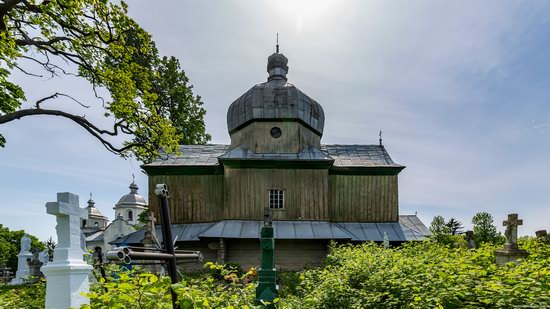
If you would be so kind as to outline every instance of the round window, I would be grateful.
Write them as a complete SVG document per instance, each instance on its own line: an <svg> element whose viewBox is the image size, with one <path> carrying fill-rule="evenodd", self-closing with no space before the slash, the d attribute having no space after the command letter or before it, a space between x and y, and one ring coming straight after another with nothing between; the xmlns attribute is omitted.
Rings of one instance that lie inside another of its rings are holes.
<svg viewBox="0 0 550 309"><path fill-rule="evenodd" d="M282 133L281 129L277 127L273 127L275 128L272 128L270 133L273 138L277 138L281 137Z"/></svg>

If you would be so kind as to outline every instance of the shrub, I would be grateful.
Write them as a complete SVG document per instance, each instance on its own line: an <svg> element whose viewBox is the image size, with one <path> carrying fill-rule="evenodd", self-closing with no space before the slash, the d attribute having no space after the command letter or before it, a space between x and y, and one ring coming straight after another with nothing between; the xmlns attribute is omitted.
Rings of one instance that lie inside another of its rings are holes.
<svg viewBox="0 0 550 309"><path fill-rule="evenodd" d="M45 296L45 281L41 279L41 281L31 284L22 285L18 286L0 285L0 308L4 308L39 309L44 308Z"/></svg>
<svg viewBox="0 0 550 309"><path fill-rule="evenodd" d="M370 242L356 246L347 245L335 246L327 258L325 267L320 269L304 271L302 275L304 279L300 285L297 294L289 297L287 301L292 302L292 298L301 299L301 306L305 308L384 308L393 307L416 308L472 308L483 307L506 308L519 306L543 308L550 306L550 246L533 239L523 240L521 245L530 250L532 254L527 260L521 263L512 263L502 267L496 267L494 253L496 247L486 244L477 249L452 248L432 242L423 242L409 243L394 249L385 249Z"/></svg>

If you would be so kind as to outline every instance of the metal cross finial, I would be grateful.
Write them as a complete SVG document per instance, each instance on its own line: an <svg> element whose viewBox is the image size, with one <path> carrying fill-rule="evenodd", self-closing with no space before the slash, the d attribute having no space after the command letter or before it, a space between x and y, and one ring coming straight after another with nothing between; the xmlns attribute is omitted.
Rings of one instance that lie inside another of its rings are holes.
<svg viewBox="0 0 550 309"><path fill-rule="evenodd" d="M278 39L279 35L277 32L276 41L276 53L279 53L279 46Z"/></svg>
<svg viewBox="0 0 550 309"><path fill-rule="evenodd" d="M92 192L90 192L89 195L90 196L90 200L92 200Z"/></svg>
<svg viewBox="0 0 550 309"><path fill-rule="evenodd" d="M379 145L382 146L383 145L382 142L382 130L380 130L379 133Z"/></svg>
<svg viewBox="0 0 550 309"><path fill-rule="evenodd" d="M135 183L135 176L136 175L132 174L133 181L131 182Z"/></svg>

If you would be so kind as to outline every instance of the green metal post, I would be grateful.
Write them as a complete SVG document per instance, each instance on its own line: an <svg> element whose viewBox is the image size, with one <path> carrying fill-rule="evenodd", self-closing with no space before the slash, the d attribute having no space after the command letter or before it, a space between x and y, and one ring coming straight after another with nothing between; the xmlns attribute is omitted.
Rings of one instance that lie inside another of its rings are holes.
<svg viewBox="0 0 550 309"><path fill-rule="evenodd" d="M261 266L258 275L258 285L256 291L256 301L259 305L262 302L272 302L277 296L278 292L278 288L276 284L276 278L277 278L275 266L274 253L275 246L274 237L274 233L269 214L265 214L267 219L264 225L261 229L260 235L261 249ZM267 308L274 308L276 307L270 304Z"/></svg>

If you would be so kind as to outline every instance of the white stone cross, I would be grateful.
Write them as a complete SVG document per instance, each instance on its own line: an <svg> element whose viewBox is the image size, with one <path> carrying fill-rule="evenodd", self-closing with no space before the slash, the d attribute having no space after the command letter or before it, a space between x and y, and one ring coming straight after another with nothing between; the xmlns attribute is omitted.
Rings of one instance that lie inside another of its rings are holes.
<svg viewBox="0 0 550 309"><path fill-rule="evenodd" d="M505 235L507 239L507 241L505 245L505 249L516 249L518 248L517 241L517 235L518 227L519 225L523 225L523 220L519 219L518 218L518 214L509 214L508 216L508 220L503 221L503 226L506 226Z"/></svg>
<svg viewBox="0 0 550 309"><path fill-rule="evenodd" d="M89 304L89 299L80 294L89 292L89 277L92 267L83 261L83 252L81 246L81 237L80 220L88 218L87 210L79 207L79 203L78 196L70 193L57 193L57 202L47 202L46 207L47 213L56 216L57 222L56 228L58 241L58 245L54 251L54 260L41 268L46 278L46 301L45 306L47 309L54 308L80 308L81 305Z"/></svg>
<svg viewBox="0 0 550 309"><path fill-rule="evenodd" d="M78 196L70 193L57 193L57 202L48 202L46 205L47 213L56 216L57 220L56 230L58 237L58 246L55 250L54 261L69 260L82 260L83 253L81 246L81 232L80 225L81 219L88 219L88 215L87 210L79 207L79 200Z"/></svg>

